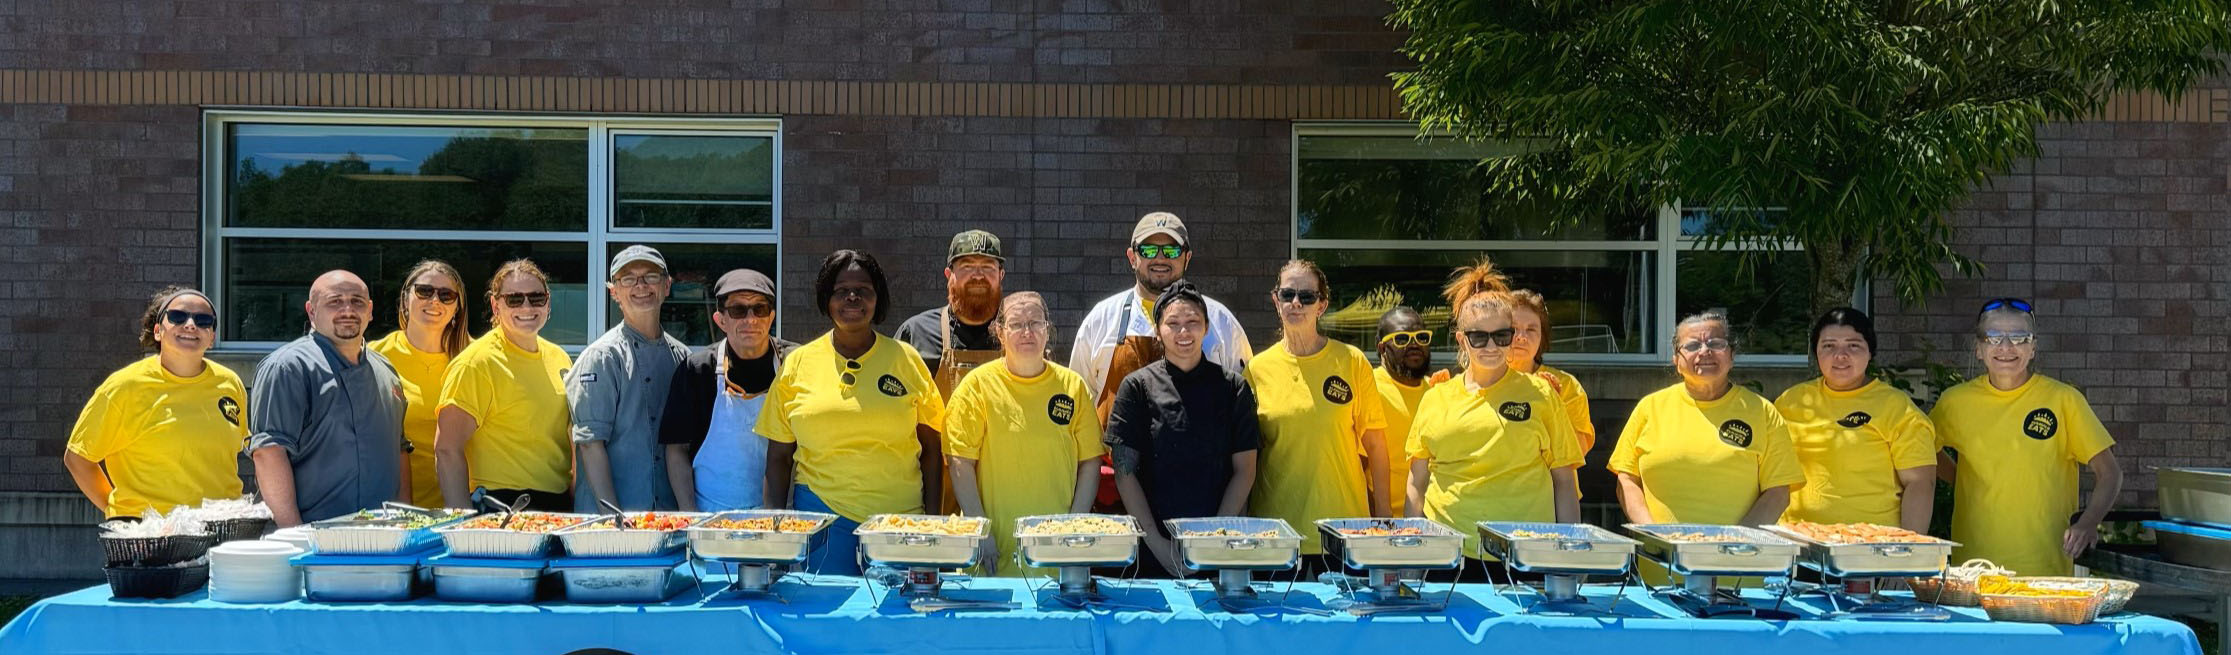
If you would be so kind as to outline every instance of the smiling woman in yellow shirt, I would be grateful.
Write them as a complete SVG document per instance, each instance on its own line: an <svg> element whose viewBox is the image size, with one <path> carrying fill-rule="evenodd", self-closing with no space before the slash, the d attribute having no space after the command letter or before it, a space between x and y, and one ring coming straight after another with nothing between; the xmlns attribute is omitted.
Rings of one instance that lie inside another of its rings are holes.
<svg viewBox="0 0 2231 655"><path fill-rule="evenodd" d="M401 381L406 403L403 435L412 448L407 456L411 469L412 503L424 507L437 507L444 504L435 465L435 433L443 380L452 355L463 351L470 341L464 312L460 311L462 279L453 267L439 260L424 260L408 271L398 300L400 328L367 346L382 355L393 365Z"/></svg>
<svg viewBox="0 0 2231 655"><path fill-rule="evenodd" d="M990 517L993 539L983 540L986 568L1001 576L1016 576L1027 572L1015 560L1015 520L1025 516L1088 512L1098 490L1101 432L1090 410L1090 397L1081 375L1045 360L1044 352L1052 331L1041 295L1027 291L1010 294L1003 300L994 323L1003 356L972 371L959 383L947 405L944 436L957 500L964 515Z"/></svg>
<svg viewBox="0 0 2231 655"><path fill-rule="evenodd" d="M570 418L562 379L571 367L571 359L560 347L538 335L548 321L551 300L547 275L525 258L506 263L491 279L489 295L495 326L456 355L445 374L440 397L436 441L437 472L447 507L468 507L473 489L485 486L495 501L509 503L520 494L530 495L530 508L549 511L572 510Z"/></svg>
<svg viewBox="0 0 2231 655"><path fill-rule="evenodd" d="M236 459L246 441L246 388L234 372L203 357L216 340L216 316L207 296L190 289L170 286L157 294L141 318L140 344L157 352L110 375L91 395L68 438L62 460L80 491L107 517L136 517L149 508L164 513L179 505L197 505L206 498L236 498L242 491Z"/></svg>
<svg viewBox="0 0 2231 655"><path fill-rule="evenodd" d="M1872 523L1926 533L1931 519L1936 471L1936 434L1934 426L1905 393L1867 375L1868 365L1878 340L1870 317L1855 308L1838 308L1823 314L1813 325L1814 358L1822 376L1787 389L1775 402L1789 428L1796 455L1807 480L1784 514L1784 519L1827 523Z"/></svg>
<svg viewBox="0 0 2231 655"><path fill-rule="evenodd" d="M1684 382L1645 396L1632 411L1610 460L1610 467L1618 476L1620 502L1628 521L1635 523L1685 523L1758 525L1775 523L1788 505L1794 488L1806 483L1781 414L1764 397L1729 381L1734 353L1726 318L1713 312L1684 318L1676 329L1674 363Z"/></svg>
<svg viewBox="0 0 2231 655"><path fill-rule="evenodd" d="M2071 573L2074 558L2097 543L2099 525L2121 491L2122 473L2112 448L2114 442L2080 390L2029 369L2037 350L2031 304L2021 299L2003 298L1987 302L1978 317L1975 352L1987 373L1944 392L1932 413L1941 442L1958 455L1956 462L1940 458L1939 471L1953 484L1952 539L1964 545L1954 551L1955 559L1984 558L2024 575L2062 576ZM2072 524L2067 518L2077 510L2080 464L2094 473L2095 483L2084 511Z"/></svg>
<svg viewBox="0 0 2231 655"><path fill-rule="evenodd" d="M1322 336L1315 327L1330 301L1323 273L1307 261L1293 260L1281 268L1272 299L1282 321L1283 338L1251 359L1243 372L1255 393L1262 440L1257 488L1251 498L1251 515L1284 519L1303 534L1302 553L1322 554L1319 532L1312 523L1320 519L1391 515L1384 435L1385 419L1370 361L1356 347Z"/></svg>

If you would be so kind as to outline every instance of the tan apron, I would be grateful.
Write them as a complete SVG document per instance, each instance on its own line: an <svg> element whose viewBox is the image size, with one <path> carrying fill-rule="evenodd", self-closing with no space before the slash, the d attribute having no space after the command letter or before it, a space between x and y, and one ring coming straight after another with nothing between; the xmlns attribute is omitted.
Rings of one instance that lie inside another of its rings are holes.
<svg viewBox="0 0 2231 655"><path fill-rule="evenodd" d="M938 319L941 335L940 367L934 373L934 381L943 400L950 403L953 392L967 373L984 364L996 360L1003 353L997 349L955 349L946 308L940 307ZM943 490L942 508L935 508L938 513L950 515L958 513L959 509L948 465Z"/></svg>
<svg viewBox="0 0 2231 655"><path fill-rule="evenodd" d="M1150 336L1123 336L1115 346L1107 373L1096 402L1096 410L1104 431L1117 392L1124 377L1161 358L1163 353L1158 338ZM1095 512L1122 514L1110 455L1104 454L1102 458L1102 473ZM1124 312L1118 319L1119 335L1128 330L1128 317L1138 301L1134 296L1126 305Z"/></svg>

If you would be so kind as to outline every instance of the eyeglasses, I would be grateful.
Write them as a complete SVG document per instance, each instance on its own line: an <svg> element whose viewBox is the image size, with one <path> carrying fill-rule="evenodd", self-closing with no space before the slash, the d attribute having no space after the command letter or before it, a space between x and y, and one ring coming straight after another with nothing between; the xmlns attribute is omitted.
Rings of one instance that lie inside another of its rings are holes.
<svg viewBox="0 0 2231 655"><path fill-rule="evenodd" d="M842 385L849 388L855 385L857 380L857 373L862 367L858 360L845 360L845 366L847 370L840 375L840 381Z"/></svg>
<svg viewBox="0 0 2231 655"><path fill-rule="evenodd" d="M725 304L721 309L722 314L733 320L740 320L749 317L765 318L771 316L775 310L774 306L768 303Z"/></svg>
<svg viewBox="0 0 2231 655"><path fill-rule="evenodd" d="M646 273L638 275L615 278L612 283L621 288L631 288L641 285L656 285L667 281L667 276L662 273Z"/></svg>
<svg viewBox="0 0 2231 655"><path fill-rule="evenodd" d="M1304 306L1314 305L1320 301L1321 295L1315 291L1286 288L1279 288L1274 293L1274 297L1280 302L1297 303Z"/></svg>
<svg viewBox="0 0 2231 655"><path fill-rule="evenodd" d="M1041 320L1037 321L1025 321L1005 324L1006 328L1013 331L1035 333L1043 334L1050 330L1051 325L1050 322Z"/></svg>
<svg viewBox="0 0 2231 655"><path fill-rule="evenodd" d="M1139 244L1134 247L1138 255L1144 259L1174 259L1183 255L1187 251L1184 246L1172 244Z"/></svg>
<svg viewBox="0 0 2231 655"><path fill-rule="evenodd" d="M498 296L508 308L519 308L526 305L531 305L535 307L543 307L549 304L551 297L548 292L530 292L526 293L512 293L502 294Z"/></svg>
<svg viewBox="0 0 2231 655"><path fill-rule="evenodd" d="M1492 331L1470 330L1461 333L1471 348L1486 348L1491 342L1497 347L1509 347L1515 335L1515 330L1508 328Z"/></svg>
<svg viewBox="0 0 2231 655"><path fill-rule="evenodd" d="M2027 301L2019 298L2005 297L1986 301L1978 312L1978 314L1986 313L2003 308L2011 308L2022 313L2033 313L2033 306Z"/></svg>
<svg viewBox="0 0 2231 655"><path fill-rule="evenodd" d="M190 321L195 327L205 330L211 329L215 326L217 317L213 314L207 313L190 312L182 310L165 310L164 319L168 324L181 326L185 325Z"/></svg>
<svg viewBox="0 0 2231 655"><path fill-rule="evenodd" d="M1703 351L1721 352L1731 350L1732 344L1728 339L1715 337L1701 340L1692 340L1681 343L1678 347L1681 352L1691 354Z"/></svg>
<svg viewBox="0 0 2231 655"><path fill-rule="evenodd" d="M1430 346L1433 340L1433 336L1431 330L1417 330L1413 331L1395 332L1383 335L1379 342L1383 344L1390 344L1396 347L1408 347L1414 343L1418 345Z"/></svg>
<svg viewBox="0 0 2231 655"><path fill-rule="evenodd" d="M411 288L413 295L419 300L437 300L440 304L453 305L458 301L460 294L456 291L448 288L422 284L414 284Z"/></svg>
<svg viewBox="0 0 2231 655"><path fill-rule="evenodd" d="M2034 342L2036 337L2032 332L2024 331L2004 332L1995 330L1986 332L1978 337L1979 342L1992 346L2017 346L2030 344Z"/></svg>

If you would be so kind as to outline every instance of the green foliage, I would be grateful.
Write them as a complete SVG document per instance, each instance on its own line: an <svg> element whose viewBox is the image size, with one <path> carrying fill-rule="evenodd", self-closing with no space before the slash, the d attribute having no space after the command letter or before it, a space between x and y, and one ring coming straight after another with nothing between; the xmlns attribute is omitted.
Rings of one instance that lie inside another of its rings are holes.
<svg viewBox="0 0 2231 655"><path fill-rule="evenodd" d="M1479 171L1498 192L1533 200L1575 220L1634 206L1777 207L1787 212L1720 211L1706 242L1737 249L1789 240L1801 241L1815 261L1814 309L1842 304L1859 276L1889 279L1902 301L1915 302L1941 287L1940 266L1973 275L1979 264L1953 249L1946 214L1993 175L2036 153L2035 124L2092 116L2113 93L2140 89L2175 94L2224 67L2213 55L2231 47L2231 15L2219 0L2102 0L2013 2L1995 0L1393 0L1392 23L1411 32L1403 51L1418 69L1393 76L1408 112L1429 128L1477 139L1530 140L1528 151L1482 160Z"/></svg>

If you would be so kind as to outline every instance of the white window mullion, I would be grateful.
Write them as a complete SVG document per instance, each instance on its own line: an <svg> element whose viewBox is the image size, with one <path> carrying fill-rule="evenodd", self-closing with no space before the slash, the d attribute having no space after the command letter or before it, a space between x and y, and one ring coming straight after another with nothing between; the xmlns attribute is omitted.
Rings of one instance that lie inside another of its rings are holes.
<svg viewBox="0 0 2231 655"><path fill-rule="evenodd" d="M588 181L588 227L587 270L594 280L584 280L589 297L585 310L587 340L592 341L602 333L607 322L607 294L600 294L602 277L597 275L605 271L608 236L611 230L613 176L611 167L613 143L608 123L597 122L589 126Z"/></svg>

